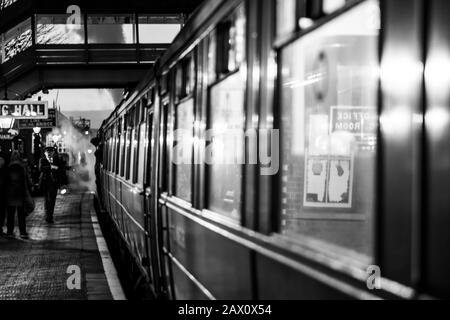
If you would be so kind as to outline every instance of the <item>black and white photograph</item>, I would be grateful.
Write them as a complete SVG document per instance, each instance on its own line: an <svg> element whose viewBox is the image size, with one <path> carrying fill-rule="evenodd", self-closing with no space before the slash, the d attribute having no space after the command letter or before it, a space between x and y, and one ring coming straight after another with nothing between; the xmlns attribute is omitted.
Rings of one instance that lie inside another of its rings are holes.
<svg viewBox="0 0 450 320"><path fill-rule="evenodd" d="M445 300L450 297L450 17L449 0L20 0L0 0L0 311L5 301L109 301L148 302L150 306L162 306L181 319L249 318L266 319L280 316L276 301Z"/></svg>

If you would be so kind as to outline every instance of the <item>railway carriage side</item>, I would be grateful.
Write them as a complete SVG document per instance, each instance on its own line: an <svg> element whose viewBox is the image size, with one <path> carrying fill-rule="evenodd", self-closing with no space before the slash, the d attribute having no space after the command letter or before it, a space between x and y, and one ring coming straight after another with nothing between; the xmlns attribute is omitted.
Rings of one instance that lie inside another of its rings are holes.
<svg viewBox="0 0 450 320"><path fill-rule="evenodd" d="M436 210L446 205L433 193L436 204L430 203L421 185L425 183L438 194L443 180L427 178L426 174L434 163L444 178L449 176L442 164L445 158L427 153L427 145L436 146L448 141L444 134L437 134L433 118L424 116L432 106L424 102L425 88L430 87L428 99L433 102L433 78L423 78L423 66L429 63L423 51L429 44L420 35L427 31L432 39L445 22L428 30L421 15L424 5L434 16L445 3L437 0L428 5L421 1L357 0L353 1L233 0L206 3L198 9L159 63L154 75L143 82L105 127L105 149L103 175L103 198L108 210L138 263L149 276L156 294L173 299L248 299L395 298L410 299L423 294L447 296L449 286L438 282L426 272L436 269L444 279L448 258L423 248L439 239L448 243L441 228L430 234L426 226L436 226L437 221L448 221L448 214ZM439 53L442 48L429 46L430 52Z"/></svg>

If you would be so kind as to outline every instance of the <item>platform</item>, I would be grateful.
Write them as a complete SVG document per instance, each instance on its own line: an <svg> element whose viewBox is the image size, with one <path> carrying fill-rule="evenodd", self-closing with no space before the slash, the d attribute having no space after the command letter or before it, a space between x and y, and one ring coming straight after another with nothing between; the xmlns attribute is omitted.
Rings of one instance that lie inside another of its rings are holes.
<svg viewBox="0 0 450 320"><path fill-rule="evenodd" d="M89 193L77 193L58 197L55 212L55 224L49 226L44 220L44 202L42 198L36 199L36 210L27 219L27 226L30 240L0 238L0 300L21 300L25 299L42 300L121 300L125 299L121 286L100 229L93 206L93 195ZM77 283L75 278L71 278L68 286L69 277L76 275L74 270L79 270L81 287L73 289L73 284ZM16 227L16 236L18 231Z"/></svg>

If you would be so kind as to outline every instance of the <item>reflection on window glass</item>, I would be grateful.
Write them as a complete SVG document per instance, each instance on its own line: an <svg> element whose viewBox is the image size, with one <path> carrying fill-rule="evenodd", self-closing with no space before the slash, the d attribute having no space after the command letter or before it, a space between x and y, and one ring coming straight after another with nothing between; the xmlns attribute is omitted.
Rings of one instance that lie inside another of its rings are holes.
<svg viewBox="0 0 450 320"><path fill-rule="evenodd" d="M147 16L139 16L139 42L145 44L165 44L172 43L175 38L181 29L181 22L179 17L169 17Z"/></svg>
<svg viewBox="0 0 450 320"><path fill-rule="evenodd" d="M206 160L208 164L208 194L209 204L208 209L221 214L238 222L240 221L241 211L242 176L244 157L245 100L245 83L243 75L245 72L241 71L230 76L218 84L211 88L210 115L209 120L211 132L209 138L210 144L207 149Z"/></svg>
<svg viewBox="0 0 450 320"><path fill-rule="evenodd" d="M84 43L84 28L82 22L79 24L68 24L67 21L69 15L36 15L36 42L39 44L80 44Z"/></svg>
<svg viewBox="0 0 450 320"><path fill-rule="evenodd" d="M7 61L16 55L31 47L32 43L31 20L32 19L28 19L0 36L1 41L0 48L1 64Z"/></svg>
<svg viewBox="0 0 450 320"><path fill-rule="evenodd" d="M232 18L233 19L232 24L230 30L229 39L229 43L228 70L231 71L237 70L244 61L245 57L246 39L246 22L245 9L244 5L237 8Z"/></svg>
<svg viewBox="0 0 450 320"><path fill-rule="evenodd" d="M0 10L2 10L16 2L18 0L0 0Z"/></svg>
<svg viewBox="0 0 450 320"><path fill-rule="evenodd" d="M217 59L217 35L215 31L212 31L208 38L208 59L207 57L208 63L208 83L211 84L216 81L217 73L217 65L216 67Z"/></svg>
<svg viewBox="0 0 450 320"><path fill-rule="evenodd" d="M192 174L193 152L194 117L194 103L193 99L191 99L179 104L176 108L176 122L175 126L176 130L174 134L176 142L173 156L175 176L175 187L174 191L176 196L186 201L191 202L192 196Z"/></svg>
<svg viewBox="0 0 450 320"><path fill-rule="evenodd" d="M377 133L378 34L379 6L377 1L367 1L286 47L282 53L282 160L283 164L282 183L282 212L281 229L284 234L295 236L305 236L359 253L358 257L365 261L372 257L373 229Z"/></svg>
<svg viewBox="0 0 450 320"><path fill-rule="evenodd" d="M88 29L88 43L111 43L130 44L136 42L136 32L135 23L133 15L89 15L87 19Z"/></svg>
<svg viewBox="0 0 450 320"><path fill-rule="evenodd" d="M276 21L276 30L278 36L280 36L291 33L291 32L295 31L296 27L296 0L276 0L276 10L277 14Z"/></svg>

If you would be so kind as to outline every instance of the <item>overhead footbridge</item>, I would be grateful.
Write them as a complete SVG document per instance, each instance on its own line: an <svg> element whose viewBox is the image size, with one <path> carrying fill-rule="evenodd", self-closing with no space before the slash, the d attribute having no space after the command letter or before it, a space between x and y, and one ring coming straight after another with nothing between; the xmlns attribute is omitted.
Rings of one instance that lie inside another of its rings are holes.
<svg viewBox="0 0 450 320"><path fill-rule="evenodd" d="M201 1L191 0L181 2L172 0L158 1L144 1L132 0L116 2L99 0L95 1L17 0L0 0L0 98L19 100L42 89L63 88L125 88L135 85L165 51L181 28L189 15Z"/></svg>

